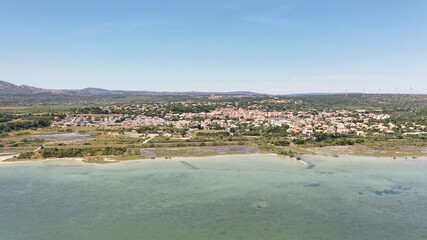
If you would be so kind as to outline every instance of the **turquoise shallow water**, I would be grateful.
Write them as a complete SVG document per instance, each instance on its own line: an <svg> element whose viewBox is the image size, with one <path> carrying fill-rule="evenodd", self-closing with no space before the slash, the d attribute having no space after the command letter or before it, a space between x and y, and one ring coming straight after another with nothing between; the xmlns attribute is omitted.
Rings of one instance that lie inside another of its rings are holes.
<svg viewBox="0 0 427 240"><path fill-rule="evenodd" d="M326 158L322 157L308 157L304 159L316 165L308 170L299 162L285 158L265 155L243 155L163 160L147 160L105 165L95 165L72 162L46 162L0 165L0 240L39 239L90 239L94 240L149 239L332 239L427 239L427 159L396 160L359 157Z"/></svg>

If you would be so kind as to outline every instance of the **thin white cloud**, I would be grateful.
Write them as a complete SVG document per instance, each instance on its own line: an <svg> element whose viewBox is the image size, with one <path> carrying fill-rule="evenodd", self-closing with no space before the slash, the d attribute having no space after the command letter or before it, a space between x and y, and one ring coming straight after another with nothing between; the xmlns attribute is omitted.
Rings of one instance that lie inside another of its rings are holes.
<svg viewBox="0 0 427 240"><path fill-rule="evenodd" d="M294 11L301 7L304 2L300 1L296 2L284 4L282 3L278 6L272 6L269 8L259 10L255 12L249 13L238 18L238 19L249 22L260 24L264 24L277 25L284 26L290 28L295 28L300 26L296 22L288 18L289 14Z"/></svg>

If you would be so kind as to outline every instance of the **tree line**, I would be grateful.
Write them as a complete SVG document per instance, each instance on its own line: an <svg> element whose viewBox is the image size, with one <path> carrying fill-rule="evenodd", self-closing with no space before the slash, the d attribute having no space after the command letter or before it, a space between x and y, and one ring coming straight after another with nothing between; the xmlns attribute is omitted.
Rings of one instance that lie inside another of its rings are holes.
<svg viewBox="0 0 427 240"><path fill-rule="evenodd" d="M41 156L44 158L58 158L73 157L96 156L122 155L128 150L124 147L104 147L102 148L45 148L40 151Z"/></svg>

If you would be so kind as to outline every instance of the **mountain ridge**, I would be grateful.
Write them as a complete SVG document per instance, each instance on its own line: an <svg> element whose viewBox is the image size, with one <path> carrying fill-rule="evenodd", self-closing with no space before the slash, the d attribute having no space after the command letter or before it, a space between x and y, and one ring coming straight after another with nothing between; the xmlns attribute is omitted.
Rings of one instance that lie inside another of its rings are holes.
<svg viewBox="0 0 427 240"><path fill-rule="evenodd" d="M239 95L269 95L267 94L259 93L248 91L215 92L200 92L196 91L180 92L156 91L142 91L120 90L111 90L100 88L89 87L81 89L47 89L35 87L27 85L17 85L0 79L0 95L6 96L17 95L37 95L41 94L56 95L70 95L68 96L76 95L109 96L119 95L138 96L148 96L171 95L209 95L216 94Z"/></svg>

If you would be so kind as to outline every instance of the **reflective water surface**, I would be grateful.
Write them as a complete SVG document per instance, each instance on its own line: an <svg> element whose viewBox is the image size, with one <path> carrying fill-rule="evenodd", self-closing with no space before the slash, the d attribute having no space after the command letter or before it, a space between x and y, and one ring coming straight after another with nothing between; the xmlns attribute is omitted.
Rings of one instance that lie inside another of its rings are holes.
<svg viewBox="0 0 427 240"><path fill-rule="evenodd" d="M304 160L315 166L309 169L299 161L268 155L242 155L201 158L143 160L105 165L94 165L68 161L0 165L0 239L64 239L115 239L342 239L427 239L427 159L384 159L360 157L327 158L305 156Z"/></svg>
<svg viewBox="0 0 427 240"><path fill-rule="evenodd" d="M63 133L59 134L55 134L39 135L31 135L31 137L35 138L48 139L67 140L88 140L93 139L89 134L71 133Z"/></svg>

